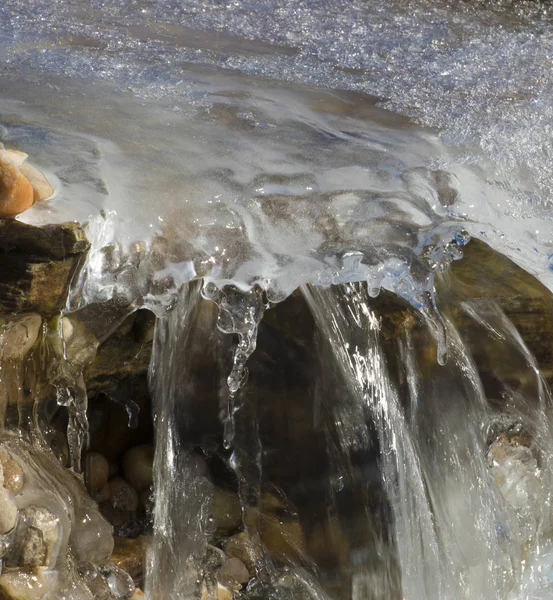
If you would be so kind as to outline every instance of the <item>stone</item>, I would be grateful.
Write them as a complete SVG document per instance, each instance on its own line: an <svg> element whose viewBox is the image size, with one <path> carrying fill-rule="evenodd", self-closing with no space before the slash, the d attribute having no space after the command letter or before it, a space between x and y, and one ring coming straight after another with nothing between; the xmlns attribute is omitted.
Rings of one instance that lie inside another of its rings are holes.
<svg viewBox="0 0 553 600"><path fill-rule="evenodd" d="M114 597L121 600L126 599L130 599L134 593L135 587L133 580L127 572L110 563L105 564L100 566L99 569L106 581L110 591Z"/></svg>
<svg viewBox="0 0 553 600"><path fill-rule="evenodd" d="M0 534L5 534L13 530L17 522L18 512L17 507L11 492L4 488L0 488Z"/></svg>
<svg viewBox="0 0 553 600"><path fill-rule="evenodd" d="M23 212L32 206L34 202L34 191L32 185L23 174L13 156L5 150L0 150L0 218L12 218Z"/></svg>
<svg viewBox="0 0 553 600"><path fill-rule="evenodd" d="M131 596L131 600L143 600L145 599L145 595L143 591L139 588L136 588L134 593L132 597Z"/></svg>
<svg viewBox="0 0 553 600"><path fill-rule="evenodd" d="M100 493L106 486L108 482L109 472L109 464L106 458L98 452L88 452L84 458L84 470L86 486L88 490L93 496Z"/></svg>
<svg viewBox="0 0 553 600"><path fill-rule="evenodd" d="M218 578L220 582L230 588L232 588L237 584L242 585L248 582L250 578L249 572L244 563L239 558L231 557L225 561L218 574Z"/></svg>
<svg viewBox="0 0 553 600"><path fill-rule="evenodd" d="M146 444L144 445L136 446L128 450L125 454L123 460L123 470L126 481L132 485L138 491L142 491L149 488L153 483L153 471L154 449L153 444Z"/></svg>
<svg viewBox="0 0 553 600"><path fill-rule="evenodd" d="M36 312L44 316L58 315L65 306L70 282L81 265L85 255L90 246L83 228L75 222L37 227L14 220L0 220L0 310L6 312Z"/></svg>
<svg viewBox="0 0 553 600"><path fill-rule="evenodd" d="M3 486L15 496L22 490L24 483L24 474L22 469L18 462L11 457L5 450L0 449L0 462L3 473Z"/></svg>
<svg viewBox="0 0 553 600"><path fill-rule="evenodd" d="M41 201L51 197L54 193L54 189L49 182L45 175L26 161L20 168L21 173L24 175L31 185L33 189L33 202Z"/></svg>
<svg viewBox="0 0 553 600"><path fill-rule="evenodd" d="M217 600L233 600L233 592L221 584L217 584ZM204 583L202 586L201 600L211 600L208 595L208 591Z"/></svg>
<svg viewBox="0 0 553 600"><path fill-rule="evenodd" d="M132 512L136 511L138 507L138 495L131 485L121 477L115 477L108 483L111 493L111 497L110 501L114 508L125 511Z"/></svg>
<svg viewBox="0 0 553 600"><path fill-rule="evenodd" d="M229 557L239 559L246 567L250 576L253 577L256 573L256 565L261 557L261 553L257 546L252 542L249 536L246 532L239 532L228 539L224 545L225 554Z"/></svg>
<svg viewBox="0 0 553 600"><path fill-rule="evenodd" d="M60 534L60 519L45 507L35 506L30 506L20 511L20 520L16 537L16 551L19 555L17 563L21 566L29 566L33 567L44 566L54 567L56 560L57 544Z"/></svg>
<svg viewBox="0 0 553 600"><path fill-rule="evenodd" d="M0 600L43 600L48 597L54 586L55 580L55 575L51 572L40 569L39 570L25 571L27 570L5 571L0 577Z"/></svg>
<svg viewBox="0 0 553 600"><path fill-rule="evenodd" d="M145 550L146 544L144 536L140 536L136 538L126 538L115 536L114 539L115 544L113 552L109 559L112 564L128 573L134 580L138 580L143 576Z"/></svg>

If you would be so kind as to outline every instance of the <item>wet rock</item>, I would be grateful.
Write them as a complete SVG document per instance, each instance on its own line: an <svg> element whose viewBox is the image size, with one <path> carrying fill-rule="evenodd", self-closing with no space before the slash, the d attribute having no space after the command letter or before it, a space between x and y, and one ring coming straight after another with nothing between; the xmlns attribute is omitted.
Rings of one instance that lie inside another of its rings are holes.
<svg viewBox="0 0 553 600"><path fill-rule="evenodd" d="M115 477L108 483L111 494L110 501L114 508L122 511L133 512L137 510L138 506L138 495L131 485L121 477Z"/></svg>
<svg viewBox="0 0 553 600"><path fill-rule="evenodd" d="M131 596L131 600L143 600L145 599L145 595L143 591L142 593L142 590L138 588L137 587L132 597Z"/></svg>
<svg viewBox="0 0 553 600"><path fill-rule="evenodd" d="M94 496L98 494L106 488L110 494L110 487L107 487L109 472L109 464L106 458L99 453L94 452L90 452L85 455L84 461L85 481L89 492ZM104 499L108 500L109 496Z"/></svg>
<svg viewBox="0 0 553 600"><path fill-rule="evenodd" d="M253 577L256 572L256 565L261 557L261 553L259 549L251 540L249 536L246 532L240 532L230 537L224 545L225 554L229 557L239 559L246 567L250 576Z"/></svg>
<svg viewBox="0 0 553 600"><path fill-rule="evenodd" d="M0 218L9 218L14 217L31 207L34 202L34 193L32 185L21 171L19 161L15 155L4 150L0 150Z"/></svg>
<svg viewBox="0 0 553 600"><path fill-rule="evenodd" d="M243 562L239 558L231 557L225 561L218 574L219 582L230 588L234 588L237 584L242 585L248 582L250 578L248 570Z"/></svg>
<svg viewBox="0 0 553 600"><path fill-rule="evenodd" d="M2 467L3 475L3 484L5 488L15 495L16 495L22 490L24 483L24 474L20 465L4 450L0 448L0 463Z"/></svg>
<svg viewBox="0 0 553 600"><path fill-rule="evenodd" d="M56 561L57 544L60 534L60 523L59 518L46 508L37 506L30 506L20 511L20 518L17 531L14 551L17 556L17 563L21 566L29 566L33 567L44 566L53 567Z"/></svg>
<svg viewBox="0 0 553 600"><path fill-rule="evenodd" d="M217 600L233 600L233 593L229 589L219 583L217 586ZM205 585L203 585L202 588L201 600L210 600L209 598L207 589Z"/></svg>
<svg viewBox="0 0 553 600"><path fill-rule="evenodd" d="M7 312L35 312L47 316L58 314L66 303L70 283L90 246L83 228L75 223L69 223L36 227L14 220L0 220L0 310Z"/></svg>
<svg viewBox="0 0 553 600"><path fill-rule="evenodd" d="M33 201L35 202L47 199L53 195L54 189L49 182L44 174L26 161L20 168L22 174L27 178L33 189Z"/></svg>
<svg viewBox="0 0 553 600"><path fill-rule="evenodd" d="M17 522L18 512L12 493L6 489L0 487L0 534L5 534L13 530Z"/></svg>
<svg viewBox="0 0 553 600"><path fill-rule="evenodd" d="M43 600L48 597L53 588L55 583L53 574L45 570L19 570L15 571L5 571L0 577L0 600Z"/></svg>
<svg viewBox="0 0 553 600"><path fill-rule="evenodd" d="M153 470L154 448L152 444L147 444L134 447L127 451L123 459L123 470L125 478L137 491L141 491L150 487L153 483Z"/></svg>
<svg viewBox="0 0 553 600"><path fill-rule="evenodd" d="M92 594L94 600L112 600L112 595L105 577L101 573L97 566L92 563L81 563L78 567L78 571L84 582Z"/></svg>
<svg viewBox="0 0 553 600"><path fill-rule="evenodd" d="M124 538L115 536L114 540L115 544L113 553L110 558L110 562L130 575L135 581L142 577L144 566L145 542L144 536L140 536L136 538Z"/></svg>

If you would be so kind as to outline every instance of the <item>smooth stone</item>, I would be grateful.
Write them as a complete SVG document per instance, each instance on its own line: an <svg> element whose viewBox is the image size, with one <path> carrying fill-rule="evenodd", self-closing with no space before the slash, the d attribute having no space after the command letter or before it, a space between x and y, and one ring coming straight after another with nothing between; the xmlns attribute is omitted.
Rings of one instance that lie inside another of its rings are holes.
<svg viewBox="0 0 553 600"><path fill-rule="evenodd" d="M145 599L145 595L143 591L139 588L136 588L134 593L132 597L131 596L131 600L143 600Z"/></svg>
<svg viewBox="0 0 553 600"><path fill-rule="evenodd" d="M101 573L97 566L92 563L81 563L78 567L79 574L95 600L112 600L112 596L107 582L105 578Z"/></svg>
<svg viewBox="0 0 553 600"><path fill-rule="evenodd" d="M28 571L23 570L9 571L5 571L0 577L0 600L44 600L49 597L55 582L55 574L42 569Z"/></svg>
<svg viewBox="0 0 553 600"><path fill-rule="evenodd" d="M134 488L124 479L120 477L116 477L108 482L111 494L110 502L115 509L131 512L135 512L138 507L138 495Z"/></svg>
<svg viewBox="0 0 553 600"><path fill-rule="evenodd" d="M261 559L261 554L259 550L251 540L246 532L239 532L228 539L224 545L225 554L229 557L239 559L246 567L250 576L253 577L256 573L256 563Z"/></svg>
<svg viewBox="0 0 553 600"><path fill-rule="evenodd" d="M233 600L233 592L221 584L217 584L217 600ZM204 583L202 586L201 600L208 600L208 592Z"/></svg>
<svg viewBox="0 0 553 600"><path fill-rule="evenodd" d="M5 534L13 530L17 522L18 512L16 504L13 498L13 494L5 488L0 488L0 534Z"/></svg>
<svg viewBox="0 0 553 600"><path fill-rule="evenodd" d="M0 448L0 463L3 473L3 486L13 494L16 495L22 490L24 483L24 474L20 465L4 450Z"/></svg>
<svg viewBox="0 0 553 600"><path fill-rule="evenodd" d="M93 495L100 493L106 486L108 482L109 472L109 464L106 458L98 452L88 452L85 456L84 460L85 480L88 491Z"/></svg>
<svg viewBox="0 0 553 600"><path fill-rule="evenodd" d="M124 599L130 599L134 593L135 589L134 583L131 577L128 573L114 565L109 563L99 566L100 571L108 584L108 587L113 597L123 600Z"/></svg>
<svg viewBox="0 0 553 600"><path fill-rule="evenodd" d="M60 521L58 517L45 507L35 506L30 506L20 511L20 522L17 533L17 547L19 551L19 558L18 562L20 566L30 566L34 567L43 566L54 567L56 560L55 552L60 534Z"/></svg>
<svg viewBox="0 0 553 600"><path fill-rule="evenodd" d="M249 572L245 564L239 559L234 557L230 557L226 561L218 573L218 578L220 582L228 587L233 587L233 584L244 584L248 582L250 578Z"/></svg>
<svg viewBox="0 0 553 600"><path fill-rule="evenodd" d="M13 156L4 150L0 150L0 218L9 218L14 217L23 212L32 206L34 202L34 191L32 186L13 159Z"/></svg>
<svg viewBox="0 0 553 600"><path fill-rule="evenodd" d="M154 449L153 444L144 444L129 449L125 454L123 460L123 470L125 479L139 492L149 488L153 483L153 471Z"/></svg>

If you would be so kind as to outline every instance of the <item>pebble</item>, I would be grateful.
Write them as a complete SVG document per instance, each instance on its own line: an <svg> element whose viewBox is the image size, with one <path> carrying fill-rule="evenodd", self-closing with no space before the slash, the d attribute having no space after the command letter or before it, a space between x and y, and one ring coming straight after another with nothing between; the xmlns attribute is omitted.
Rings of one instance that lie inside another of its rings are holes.
<svg viewBox="0 0 553 600"><path fill-rule="evenodd" d="M24 483L24 475L21 466L4 450L0 448L0 463L3 473L3 486L13 494L16 495L22 490Z"/></svg>
<svg viewBox="0 0 553 600"><path fill-rule="evenodd" d="M240 559L240 560L246 567L251 578L256 574L256 563L261 559L261 554L259 550L251 540L246 532L240 532L230 537L226 542L224 546L225 553L228 557Z"/></svg>
<svg viewBox="0 0 553 600"><path fill-rule="evenodd" d="M138 495L134 488L124 479L120 477L115 477L108 483L110 490L110 501L114 508L125 511L132 512L136 511L138 507Z"/></svg>
<svg viewBox="0 0 553 600"><path fill-rule="evenodd" d="M238 496L234 493L215 486L211 507L211 514L214 520L217 530L226 534L231 533L241 527L242 523L242 512Z"/></svg>
<svg viewBox="0 0 553 600"><path fill-rule="evenodd" d="M217 590L217 600L233 600L233 593L229 589L222 585L218 583ZM208 600L208 593L205 584L202 587L201 600Z"/></svg>
<svg viewBox="0 0 553 600"><path fill-rule="evenodd" d="M84 460L85 480L88 491L94 496L100 493L106 486L108 482L109 472L109 464L107 460L102 454L95 452L88 452L85 456Z"/></svg>
<svg viewBox="0 0 553 600"><path fill-rule="evenodd" d="M247 567L240 559L233 557L229 557L219 571L218 578L221 583L229 587L234 587L234 584L244 584L249 581L250 577Z"/></svg>
<svg viewBox="0 0 553 600"><path fill-rule="evenodd" d="M153 483L153 471L154 449L153 444L144 444L129 449L125 454L123 460L123 471L126 480L139 492L149 488Z"/></svg>
<svg viewBox="0 0 553 600"><path fill-rule="evenodd" d="M32 185L22 173L13 155L5 150L0 150L0 218L12 218L23 212L32 206L34 202L34 191Z"/></svg>
<svg viewBox="0 0 553 600"><path fill-rule="evenodd" d="M45 507L35 506L30 506L20 511L20 519L18 527L16 544L19 554L19 566L45 566L54 567L57 558L55 554L60 533L60 521L58 517Z"/></svg>
<svg viewBox="0 0 553 600"><path fill-rule="evenodd" d="M11 492L4 488L0 488L0 534L5 534L11 531L15 526L17 521L18 513L17 507Z"/></svg>

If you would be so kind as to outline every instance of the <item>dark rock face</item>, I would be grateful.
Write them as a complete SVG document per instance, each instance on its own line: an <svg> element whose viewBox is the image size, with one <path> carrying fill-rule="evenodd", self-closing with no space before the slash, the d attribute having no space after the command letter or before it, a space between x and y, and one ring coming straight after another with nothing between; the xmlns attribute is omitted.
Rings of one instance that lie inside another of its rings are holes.
<svg viewBox="0 0 553 600"><path fill-rule="evenodd" d="M12 220L0 220L0 310L7 312L35 311L44 316L49 316L60 312L67 297L71 280L79 268L90 246L83 228L75 223L35 227Z"/></svg>

